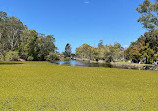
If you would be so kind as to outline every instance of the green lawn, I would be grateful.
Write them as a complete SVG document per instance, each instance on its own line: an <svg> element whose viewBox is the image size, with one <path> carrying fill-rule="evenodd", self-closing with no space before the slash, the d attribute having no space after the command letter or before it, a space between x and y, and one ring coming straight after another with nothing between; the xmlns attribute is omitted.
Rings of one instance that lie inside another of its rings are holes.
<svg viewBox="0 0 158 111"><path fill-rule="evenodd" d="M100 68L80 67L59 66L46 62L17 62L14 64L12 64L16 62L6 62L3 65L0 61L0 111L41 111L54 111L52 110L63 111L67 110L76 111L138 111L158 111L158 72L154 71L141 71L121 69Z"/></svg>

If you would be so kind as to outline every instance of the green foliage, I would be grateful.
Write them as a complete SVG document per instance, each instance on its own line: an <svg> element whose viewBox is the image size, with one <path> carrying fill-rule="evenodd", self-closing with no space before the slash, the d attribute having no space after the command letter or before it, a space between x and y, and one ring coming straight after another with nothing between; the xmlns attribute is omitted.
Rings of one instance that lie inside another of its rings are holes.
<svg viewBox="0 0 158 111"><path fill-rule="evenodd" d="M103 40L100 40L98 44L98 47L99 49L104 47Z"/></svg>
<svg viewBox="0 0 158 111"><path fill-rule="evenodd" d="M7 15L5 12L0 11L0 49L1 59L2 57L4 61L5 60L6 52L11 51L18 51L20 58L27 60L27 59L29 56L33 57L33 60L38 60L36 61L43 60L41 61L45 60L46 56L49 55L49 52L55 52L57 48L55 46L55 39L53 35L49 35L45 36L46 35L36 32L38 31L28 29L26 25L22 25L24 24L17 18L13 16L12 17L8 16Z"/></svg>
<svg viewBox="0 0 158 111"><path fill-rule="evenodd" d="M119 43L115 42L114 45L103 45L103 41L99 41L101 42L99 43L97 48L91 46L87 44L81 44L83 45L78 48L76 48L76 56L82 58L86 58L91 60L98 59L102 59L106 61L107 62L115 61L120 60L123 58L123 52L124 50Z"/></svg>
<svg viewBox="0 0 158 111"><path fill-rule="evenodd" d="M70 57L63 58L65 59L63 60L67 61L71 59Z"/></svg>
<svg viewBox="0 0 158 111"><path fill-rule="evenodd" d="M40 35L37 40L37 44L38 46L37 47L38 51L37 49L38 53L38 59L41 60L45 60L46 56L50 54L50 52L55 53L55 50L58 48L56 48L54 43L55 41L54 35L49 35L45 37L44 35ZM57 53L55 54L57 58L56 59L58 58L57 55L58 57Z"/></svg>
<svg viewBox="0 0 158 111"><path fill-rule="evenodd" d="M144 4L139 4L138 8L136 10L142 15L138 20L138 22L142 23L144 29L145 28L151 30L157 30L158 28L158 2L153 3L148 0L146 0L142 3Z"/></svg>
<svg viewBox="0 0 158 111"><path fill-rule="evenodd" d="M157 30L150 32L146 32L143 37L142 35L136 42L133 42L127 50L128 50L128 58L132 59L136 62L140 62L140 61L144 63L153 63L153 62L158 60L158 52L157 54L158 50L158 30Z"/></svg>
<svg viewBox="0 0 158 111"><path fill-rule="evenodd" d="M135 42L132 42L129 48L125 51L126 55L126 59L131 59L135 62L142 62L148 64L155 62L153 61L158 61L158 28L158 2L153 3L148 0L146 0L142 3L144 4L139 4L137 11L142 15L138 20L138 22L141 22L143 26L143 28L145 28L149 30L149 32L147 32L142 36Z"/></svg>
<svg viewBox="0 0 158 111"><path fill-rule="evenodd" d="M73 57L77 56L73 53L70 55Z"/></svg>
<svg viewBox="0 0 158 111"><path fill-rule="evenodd" d="M47 61L58 60L60 59L59 55L56 53L50 52L49 55L46 56L46 59Z"/></svg>
<svg viewBox="0 0 158 111"><path fill-rule="evenodd" d="M71 46L68 42L65 47L64 57L66 58L67 57L71 57Z"/></svg>
<svg viewBox="0 0 158 111"><path fill-rule="evenodd" d="M0 53L0 60L5 61L6 57L6 55L7 51L5 50L1 50Z"/></svg>
<svg viewBox="0 0 158 111"><path fill-rule="evenodd" d="M96 58L97 58L98 54L97 56L98 52L97 48L91 46L87 44L81 44L83 45L78 48L76 48L76 55L81 58L86 58L92 60Z"/></svg>
<svg viewBox="0 0 158 111"><path fill-rule="evenodd" d="M45 111L55 111L53 110L62 111L60 110L76 111L80 110L85 111L128 111L132 110L137 111L157 111L158 95L158 75L156 71L143 71L129 70L119 69L101 68L79 67L56 66L48 62L16 62L18 63L22 63L22 65L8 65L0 65L1 70L0 77L1 90L0 97L0 111L38 111L40 110ZM14 61L9 63L15 63Z"/></svg>
<svg viewBox="0 0 158 111"><path fill-rule="evenodd" d="M10 51L6 53L5 60L8 61L18 61L19 58L18 53L17 51Z"/></svg>
<svg viewBox="0 0 158 111"><path fill-rule="evenodd" d="M27 61L33 61L34 59L34 57L30 56L27 58Z"/></svg>

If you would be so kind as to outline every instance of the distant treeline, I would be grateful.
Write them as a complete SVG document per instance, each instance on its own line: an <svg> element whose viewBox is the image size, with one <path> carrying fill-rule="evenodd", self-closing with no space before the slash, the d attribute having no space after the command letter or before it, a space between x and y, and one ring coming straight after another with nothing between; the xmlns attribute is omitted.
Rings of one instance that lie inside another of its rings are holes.
<svg viewBox="0 0 158 111"><path fill-rule="evenodd" d="M130 46L127 49L122 47L118 42L114 43L114 45L104 45L102 40L98 45L98 47L93 47L87 44L83 44L83 45L76 49L76 56L80 57L81 58L87 58L92 60L97 59L99 59L104 60L108 62L115 61L126 61L131 60L132 62L139 63L144 63L149 64L158 61L158 2L153 3L148 0L146 0L142 3L144 4L139 4L138 8L136 10L142 15L138 20L143 26L143 28L145 28L148 30L145 34L138 38L139 39L135 42L132 42Z"/></svg>
<svg viewBox="0 0 158 111"><path fill-rule="evenodd" d="M115 42L114 45L108 44L110 45L104 45L102 40L99 42L97 47L94 47L87 44L82 44L80 47L76 48L76 56L80 58L85 58L91 60L104 60L107 62L125 61L129 61L136 63L144 63L149 64L158 61L158 30L153 30L155 31L147 32L139 38L138 39L136 42L132 42L130 46L127 48L122 47L119 43Z"/></svg>
<svg viewBox="0 0 158 111"><path fill-rule="evenodd" d="M115 61L119 61L124 58L124 48L122 47L121 46L119 43L115 42L114 45L104 45L102 40L98 43L98 47L94 47L87 44L81 44L83 45L78 48L76 48L76 56L80 58L86 58L90 60L105 60L107 62Z"/></svg>
<svg viewBox="0 0 158 111"><path fill-rule="evenodd" d="M45 36L44 34L38 33L38 32L34 30L28 29L26 25L22 25L24 24L17 18L13 16L7 16L7 13L2 11L0 11L0 59L3 60L17 60L20 58L26 60L35 60L40 61L52 59L58 59L58 54L56 54L56 49L57 49L54 43L55 43L55 39L53 35L49 35Z"/></svg>

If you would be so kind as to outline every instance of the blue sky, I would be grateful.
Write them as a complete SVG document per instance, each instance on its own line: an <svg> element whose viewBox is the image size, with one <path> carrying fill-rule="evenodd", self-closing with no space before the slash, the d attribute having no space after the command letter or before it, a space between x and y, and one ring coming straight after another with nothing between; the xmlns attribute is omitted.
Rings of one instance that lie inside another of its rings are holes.
<svg viewBox="0 0 158 111"><path fill-rule="evenodd" d="M136 21L140 16L136 10L137 5L145 0L1 0L0 5L0 10L7 12L9 16L15 16L21 19L21 21L29 27L29 29L34 29L40 33L49 34L53 34L56 39L56 45L61 53L64 50L66 43L70 43L72 47L72 51L75 52L75 48L79 46L84 43L87 43L93 46L97 46L99 40L103 40L105 45L106 44L112 43L116 41L120 43L123 47L128 46L147 30L142 28L141 24Z"/></svg>

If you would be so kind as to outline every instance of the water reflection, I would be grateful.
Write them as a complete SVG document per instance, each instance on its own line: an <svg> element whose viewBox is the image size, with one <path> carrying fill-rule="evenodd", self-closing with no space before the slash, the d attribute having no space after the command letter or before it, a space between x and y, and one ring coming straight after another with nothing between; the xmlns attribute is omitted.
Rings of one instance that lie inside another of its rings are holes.
<svg viewBox="0 0 158 111"><path fill-rule="evenodd" d="M70 60L68 61L56 61L51 63L53 63L60 64L58 65L63 65L76 66L90 67L106 67L111 68L114 67L110 64L107 64L103 63L105 64L101 63L91 63L87 61L78 61L74 60Z"/></svg>
<svg viewBox="0 0 158 111"><path fill-rule="evenodd" d="M70 61L57 61L52 63L54 63L61 64L59 65L64 65L77 66L84 66L85 64L85 63L78 61L72 60L68 60Z"/></svg>
<svg viewBox="0 0 158 111"><path fill-rule="evenodd" d="M128 66L124 65L118 65L118 66L105 63L91 63L87 61L82 61L70 60L66 61L63 60L59 61L54 61L51 63L55 63L61 65L75 66L90 67L98 67L113 68L128 69L143 70L148 70L148 68L146 69L141 68L137 67L130 66L126 65Z"/></svg>

